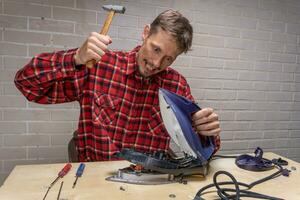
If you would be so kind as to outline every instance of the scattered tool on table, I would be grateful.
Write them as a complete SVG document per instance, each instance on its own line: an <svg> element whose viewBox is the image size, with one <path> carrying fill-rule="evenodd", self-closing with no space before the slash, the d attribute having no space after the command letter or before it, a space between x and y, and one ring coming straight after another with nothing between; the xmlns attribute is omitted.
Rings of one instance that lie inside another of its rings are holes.
<svg viewBox="0 0 300 200"><path fill-rule="evenodd" d="M58 192L57 200L61 199L60 198L60 196L63 185L64 182L62 181L60 186L59 193Z"/></svg>
<svg viewBox="0 0 300 200"><path fill-rule="evenodd" d="M48 193L52 186L57 182L59 178L63 178L70 170L72 166L70 163L67 163L63 168L58 174L57 178L52 182L48 188L46 193L43 199L44 200L45 200Z"/></svg>
<svg viewBox="0 0 300 200"><path fill-rule="evenodd" d="M125 8L124 6L114 5L104 5L101 7L105 10L109 11L107 15L107 17L101 30L100 34L106 35L108 31L113 18L115 14L115 13L119 13L123 14L125 12ZM92 68L96 62L95 60L91 60L87 62L86 65L88 68Z"/></svg>
<svg viewBox="0 0 300 200"><path fill-rule="evenodd" d="M76 178L73 184L72 188L75 188L78 178L79 177L81 177L83 173L85 166L85 164L83 163L81 163L78 168L76 174L75 178L76 176Z"/></svg>

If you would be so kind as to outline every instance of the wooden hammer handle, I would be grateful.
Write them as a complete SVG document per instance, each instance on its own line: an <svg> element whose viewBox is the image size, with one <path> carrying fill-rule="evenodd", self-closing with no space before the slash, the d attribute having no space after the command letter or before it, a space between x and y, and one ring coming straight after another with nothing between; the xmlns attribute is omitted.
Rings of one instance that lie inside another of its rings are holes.
<svg viewBox="0 0 300 200"><path fill-rule="evenodd" d="M102 28L100 34L105 35L106 35L108 31L113 18L115 13L116 12L112 10L110 11L109 12ZM86 63L86 67L91 68L96 64L96 62L93 58L92 60L90 60Z"/></svg>

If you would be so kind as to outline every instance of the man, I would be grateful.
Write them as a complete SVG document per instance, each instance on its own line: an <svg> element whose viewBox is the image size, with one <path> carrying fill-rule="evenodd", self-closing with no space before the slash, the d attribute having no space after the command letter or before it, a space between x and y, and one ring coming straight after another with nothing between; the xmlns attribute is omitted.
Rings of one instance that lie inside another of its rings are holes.
<svg viewBox="0 0 300 200"><path fill-rule="evenodd" d="M178 55L189 50L192 43L192 27L187 19L177 11L167 10L159 15L150 25L146 25L142 35L143 41L142 45L137 47L130 52L113 52L108 50L108 45L112 42L109 36L92 33L80 48L50 53L43 53L33 58L24 68L17 72L15 79L15 83L18 89L25 95L28 100L44 104L49 104L78 101L81 109L76 144L80 161L114 160L113 154L123 148L134 148L138 151L145 152L163 151L167 152L170 138L163 124L160 112L158 98L158 88L164 88L193 100L189 86L184 77L170 67ZM216 151L219 147L219 136L220 130L218 116L211 108L205 108L193 114L193 125L196 131L202 137L215 135ZM93 68L87 68L84 64L93 59L97 62Z"/></svg>

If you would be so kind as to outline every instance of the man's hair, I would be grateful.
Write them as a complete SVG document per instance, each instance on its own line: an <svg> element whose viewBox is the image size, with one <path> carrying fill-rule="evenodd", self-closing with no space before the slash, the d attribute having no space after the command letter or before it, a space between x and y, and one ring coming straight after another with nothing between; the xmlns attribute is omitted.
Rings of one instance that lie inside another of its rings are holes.
<svg viewBox="0 0 300 200"><path fill-rule="evenodd" d="M163 12L157 16L151 24L150 29L150 35L154 33L157 33L159 27L171 34L176 40L180 50L185 53L191 48L192 44L193 33L193 29L188 19L181 14L180 12L176 11L170 9Z"/></svg>

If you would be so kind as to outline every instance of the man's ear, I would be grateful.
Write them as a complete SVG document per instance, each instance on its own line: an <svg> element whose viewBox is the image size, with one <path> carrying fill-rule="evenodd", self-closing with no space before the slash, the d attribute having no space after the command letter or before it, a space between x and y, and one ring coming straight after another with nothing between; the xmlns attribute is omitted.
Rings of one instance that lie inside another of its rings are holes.
<svg viewBox="0 0 300 200"><path fill-rule="evenodd" d="M143 41L149 36L150 32L150 24L147 24L144 28L143 34L142 35L142 39Z"/></svg>

